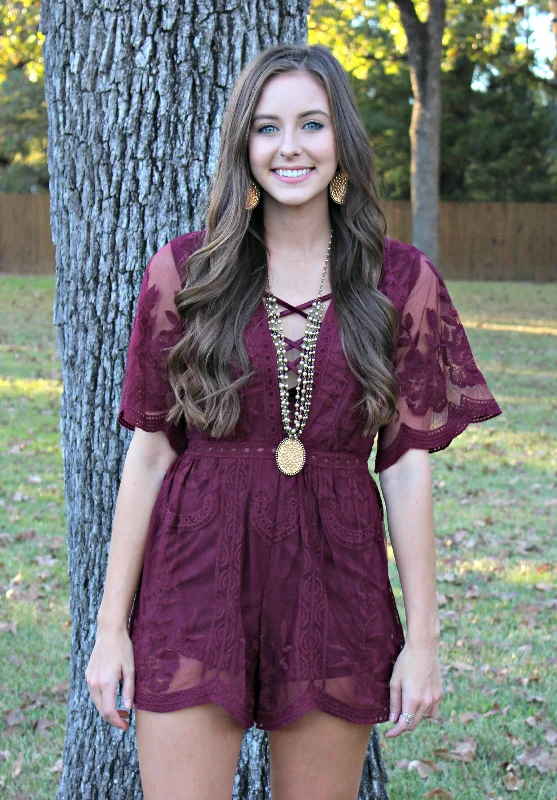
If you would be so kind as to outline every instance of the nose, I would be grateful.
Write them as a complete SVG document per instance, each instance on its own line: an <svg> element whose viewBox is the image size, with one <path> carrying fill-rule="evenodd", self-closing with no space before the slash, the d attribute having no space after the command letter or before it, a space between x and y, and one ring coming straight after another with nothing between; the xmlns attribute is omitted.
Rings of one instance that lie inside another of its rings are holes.
<svg viewBox="0 0 557 800"><path fill-rule="evenodd" d="M283 134L279 149L280 155L286 157L296 155L300 153L301 149L297 139L296 132L285 127L283 131Z"/></svg>

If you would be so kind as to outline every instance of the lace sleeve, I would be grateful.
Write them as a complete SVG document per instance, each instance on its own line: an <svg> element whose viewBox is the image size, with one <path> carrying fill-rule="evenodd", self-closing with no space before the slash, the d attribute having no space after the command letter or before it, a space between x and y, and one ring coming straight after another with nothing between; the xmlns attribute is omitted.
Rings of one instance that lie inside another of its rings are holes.
<svg viewBox="0 0 557 800"><path fill-rule="evenodd" d="M375 465L375 473L386 469L396 462L406 451L413 448L426 449L431 453L446 448L456 436L463 432L470 423L487 420L502 413L474 359L466 334L441 275L424 254L420 253L419 271L400 317L394 360L399 387L398 413L388 424L379 429Z"/></svg>
<svg viewBox="0 0 557 800"><path fill-rule="evenodd" d="M176 267L169 243L156 253L148 263L143 276L129 342L121 399L117 419L118 423L131 431L138 427L146 432L164 431L172 447L179 456L188 445L183 417L178 425L165 421L166 413L175 402L174 395L166 374L166 359L170 350L180 339L182 332L181 321L176 311L174 297L181 288L181 277Z"/></svg>

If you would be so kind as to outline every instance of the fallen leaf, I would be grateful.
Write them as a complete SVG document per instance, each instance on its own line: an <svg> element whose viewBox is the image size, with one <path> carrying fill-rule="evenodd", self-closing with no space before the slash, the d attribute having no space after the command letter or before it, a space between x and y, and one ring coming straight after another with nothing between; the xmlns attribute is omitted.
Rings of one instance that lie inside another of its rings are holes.
<svg viewBox="0 0 557 800"><path fill-rule="evenodd" d="M518 791L524 786L524 782L518 775L513 765L509 764L507 768L507 771L503 777L503 782L507 791Z"/></svg>
<svg viewBox="0 0 557 800"><path fill-rule="evenodd" d="M546 729L544 733L544 737L547 742L552 746L557 746L557 729L550 724Z"/></svg>
<svg viewBox="0 0 557 800"><path fill-rule="evenodd" d="M449 667L460 672L464 671L468 671L468 672L476 670L477 668L476 666L468 664L464 662L455 662L451 664L450 663Z"/></svg>
<svg viewBox="0 0 557 800"><path fill-rule="evenodd" d="M21 752L18 756L14 764L14 767L12 771L12 777L17 777L21 772L22 765L23 761L23 753Z"/></svg>
<svg viewBox="0 0 557 800"><path fill-rule="evenodd" d="M23 541L31 539L36 537L36 530L28 530L26 531L20 532L15 535L15 541Z"/></svg>
<svg viewBox="0 0 557 800"><path fill-rule="evenodd" d="M42 718L39 718L34 722L33 727L33 732L38 732L42 735L44 735L45 731L48 731L48 728L52 727L55 725L54 721Z"/></svg>
<svg viewBox="0 0 557 800"><path fill-rule="evenodd" d="M67 694L69 686L69 679L64 679L50 688L51 695L61 694L63 695Z"/></svg>
<svg viewBox="0 0 557 800"><path fill-rule="evenodd" d="M543 774L548 772L553 773L557 772L557 753L551 755L544 749L540 747L533 747L531 748L526 748L515 757L517 761L524 766L535 767L539 772Z"/></svg>
<svg viewBox="0 0 557 800"><path fill-rule="evenodd" d="M20 709L14 709L9 712L6 716L6 722L8 727L12 727L19 724L24 721L24 716Z"/></svg>
<svg viewBox="0 0 557 800"><path fill-rule="evenodd" d="M459 715L459 719L463 724L467 724L482 716L481 714L475 711L468 711Z"/></svg>
<svg viewBox="0 0 557 800"><path fill-rule="evenodd" d="M469 737L468 739L455 743L453 749L447 751L448 759L469 763L475 760L476 756L477 744L475 740Z"/></svg>
<svg viewBox="0 0 557 800"><path fill-rule="evenodd" d="M545 698L542 696L536 695L532 695L528 693L525 696L527 702L535 702L543 704L545 703Z"/></svg>
<svg viewBox="0 0 557 800"><path fill-rule="evenodd" d="M410 761L408 765L408 771L417 771L421 778L426 778L433 772L435 772L435 763L431 761L425 761L417 759Z"/></svg>

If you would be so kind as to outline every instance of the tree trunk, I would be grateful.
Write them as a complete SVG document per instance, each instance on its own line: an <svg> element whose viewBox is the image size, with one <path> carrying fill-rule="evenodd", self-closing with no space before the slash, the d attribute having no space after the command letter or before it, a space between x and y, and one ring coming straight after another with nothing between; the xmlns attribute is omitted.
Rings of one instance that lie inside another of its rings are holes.
<svg viewBox="0 0 557 800"><path fill-rule="evenodd" d="M412 0L395 0L400 12L408 43L408 55L414 100L410 130L411 148L411 198L413 214L413 230L412 243L427 254L434 263L439 264L439 154L441 103L441 61L442 39L445 23L445 0L430 0L428 20L423 23L418 17Z"/></svg>
<svg viewBox="0 0 557 800"><path fill-rule="evenodd" d="M56 291L54 315L63 380L61 427L65 483L72 628L67 727L58 800L128 800L142 797L133 726L125 733L103 721L90 698L84 675L96 636L96 616L103 590L112 521L124 457L131 434L118 427L116 417L131 326L141 278L149 257L176 235L206 226L201 213L217 154L220 120L234 80L246 62L267 46L281 42L306 42L309 0L278 0L274 3L183 4L177 0L147 4L132 0L123 7L105 0L43 0L40 29L45 36L44 52L52 233L56 251ZM267 734L254 727L245 735L237 771L234 798L269 798ZM362 798L383 798L385 778L377 735L374 730L364 771ZM118 690L118 707L124 707Z"/></svg>

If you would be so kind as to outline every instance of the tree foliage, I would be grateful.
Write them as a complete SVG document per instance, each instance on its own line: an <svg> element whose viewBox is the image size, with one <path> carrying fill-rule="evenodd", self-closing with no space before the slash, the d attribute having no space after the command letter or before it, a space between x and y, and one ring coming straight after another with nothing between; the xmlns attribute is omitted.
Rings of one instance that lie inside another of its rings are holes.
<svg viewBox="0 0 557 800"><path fill-rule="evenodd" d="M555 201L557 197L557 91L550 81L541 80L534 70L540 60L526 37L528 7L488 0L455 0L447 6L447 24L443 44L443 61L440 189L443 200ZM313 0L309 21L309 41L328 45L349 72L357 100L374 145L384 194L392 199L408 199L410 192L410 151L409 130L412 107L412 93L408 67L406 37L395 2L385 0ZM47 146L47 113L44 92L42 49L43 37L39 30L40 0L21 0L17 2L0 2L0 191L48 191ZM426 19L428 2L415 2L418 17ZM540 9L547 10L546 3L540 0Z"/></svg>
<svg viewBox="0 0 557 800"><path fill-rule="evenodd" d="M48 191L47 150L47 113L44 92L44 75L42 53L43 35L39 32L40 4L37 0L22 0L16 3L0 1L0 191Z"/></svg>
<svg viewBox="0 0 557 800"><path fill-rule="evenodd" d="M538 56L528 42L525 7L488 0L455 0L447 5L447 23L443 40L440 190L442 200L556 201L557 197L557 166L555 88L550 81L540 79L535 70L540 65ZM408 66L406 38L395 3L382 0L315 0L312 5L309 28L309 41L322 43L331 48L348 72L374 147L384 194L391 199L408 199L410 192L410 154L409 129L413 98ZM428 2L415 2L419 19L427 18Z"/></svg>

